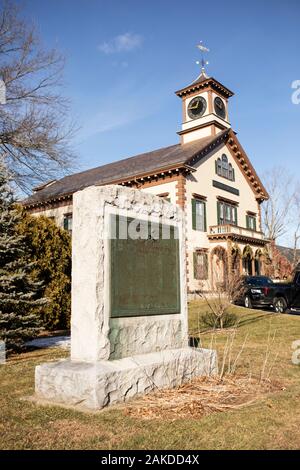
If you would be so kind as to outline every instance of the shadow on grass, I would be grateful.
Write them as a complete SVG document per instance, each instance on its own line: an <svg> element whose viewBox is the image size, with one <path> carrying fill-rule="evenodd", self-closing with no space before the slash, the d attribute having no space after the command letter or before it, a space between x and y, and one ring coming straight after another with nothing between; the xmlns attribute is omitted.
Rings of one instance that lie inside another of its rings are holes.
<svg viewBox="0 0 300 470"><path fill-rule="evenodd" d="M7 359L6 364L10 365L11 364L15 364L20 363L24 361L27 362L30 360L34 361L38 359L45 358L49 359L49 352L51 360L53 360L64 357L63 351L60 349L54 349L53 347L52 351L44 349L43 350L39 349L29 350L23 352L19 354L15 354L9 355Z"/></svg>
<svg viewBox="0 0 300 470"><path fill-rule="evenodd" d="M253 324L259 323L274 314L271 310L266 312L262 311L257 311L245 309L242 311L244 315L241 315L241 310L239 306L234 306L234 309L230 312L238 316L236 323L222 329L218 328L214 328L208 325L203 322L202 317L208 312L203 312L199 313L199 318L197 326L190 327L190 336L196 336L200 333L201 334L211 333L213 331L225 332L233 329L237 329Z"/></svg>
<svg viewBox="0 0 300 470"><path fill-rule="evenodd" d="M237 327L239 327L255 323L259 322L263 320L267 317L265 313L262 313L262 314L244 318L239 318L239 320L237 323Z"/></svg>

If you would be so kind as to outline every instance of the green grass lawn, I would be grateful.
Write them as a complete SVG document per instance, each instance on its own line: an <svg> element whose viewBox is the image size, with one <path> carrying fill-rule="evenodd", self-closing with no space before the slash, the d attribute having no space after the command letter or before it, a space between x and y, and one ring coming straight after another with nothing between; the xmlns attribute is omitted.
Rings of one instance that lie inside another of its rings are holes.
<svg viewBox="0 0 300 470"><path fill-rule="evenodd" d="M34 391L34 369L37 364L64 356L66 353L56 350L40 350L13 357L4 365L0 365L0 449L282 449L300 449L300 367L292 364L292 341L300 339L300 316L292 315L277 315L257 310L249 310L239 307L232 307L239 320L237 329L215 334L205 331L201 334L201 344L208 347L212 345L217 348L220 364L224 355L224 349L232 339L231 362L242 349L237 366L237 373L259 375L262 371L283 386L278 392L267 395L252 405L241 409L211 414L200 419L180 419L169 421L155 419L146 421L126 416L121 408L109 409L100 412L87 414L56 406L38 406L31 402L21 400L25 396L32 395ZM190 329L192 334L203 328L201 315L208 309L202 301L195 301L190 303Z"/></svg>

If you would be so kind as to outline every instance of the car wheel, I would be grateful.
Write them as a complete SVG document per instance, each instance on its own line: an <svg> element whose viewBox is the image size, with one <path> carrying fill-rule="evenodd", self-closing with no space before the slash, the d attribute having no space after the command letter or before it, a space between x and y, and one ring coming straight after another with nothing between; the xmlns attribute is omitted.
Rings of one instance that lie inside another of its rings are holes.
<svg viewBox="0 0 300 470"><path fill-rule="evenodd" d="M252 302L250 296L246 295L244 301L244 306L247 308L252 308Z"/></svg>
<svg viewBox="0 0 300 470"><path fill-rule="evenodd" d="M285 313L285 312L287 309L287 304L286 300L282 297L277 297L279 298L275 298L273 303L274 309L276 313Z"/></svg>

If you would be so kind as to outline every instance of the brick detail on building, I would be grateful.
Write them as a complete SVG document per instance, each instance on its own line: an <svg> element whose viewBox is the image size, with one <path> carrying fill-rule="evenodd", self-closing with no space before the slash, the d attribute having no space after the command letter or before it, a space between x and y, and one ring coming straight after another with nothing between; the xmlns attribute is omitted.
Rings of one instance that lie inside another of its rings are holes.
<svg viewBox="0 0 300 470"><path fill-rule="evenodd" d="M183 175L179 175L177 179L176 188L176 202L184 211L186 199L186 179Z"/></svg>
<svg viewBox="0 0 300 470"><path fill-rule="evenodd" d="M183 210L185 210L186 202L186 179L184 175L180 174L177 179L176 188L176 204L180 206ZM190 272L194 272L192 268L191 271L189 265L188 250L186 250L187 255L186 258L186 270L187 284L189 287L190 276ZM185 222L185 238L186 248L188 247L187 230L187 219ZM189 289L188 287L188 291L189 293Z"/></svg>
<svg viewBox="0 0 300 470"><path fill-rule="evenodd" d="M262 223L261 206L261 202L257 201L258 213L258 230L261 231L262 231Z"/></svg>

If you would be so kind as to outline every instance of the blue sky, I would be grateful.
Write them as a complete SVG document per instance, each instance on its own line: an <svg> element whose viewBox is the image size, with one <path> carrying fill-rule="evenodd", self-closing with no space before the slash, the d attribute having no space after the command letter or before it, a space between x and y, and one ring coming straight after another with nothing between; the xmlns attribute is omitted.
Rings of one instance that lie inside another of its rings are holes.
<svg viewBox="0 0 300 470"><path fill-rule="evenodd" d="M173 92L190 83L200 72L195 62L200 57L196 45L201 40L210 47L208 73L235 92L229 108L232 126L260 175L275 165L286 165L300 178L299 153L299 135L300 105L293 104L291 83L300 78L299 56L300 46L299 18L300 14L300 0L243 2L234 0L208 2L191 0L187 2L172 0L24 0L25 14L35 22L46 45L59 47L65 54L67 59L65 74L65 93L72 101L72 116L80 127L74 146L77 153L79 168L85 169L153 149L179 142L176 132L181 127L181 101Z"/></svg>

